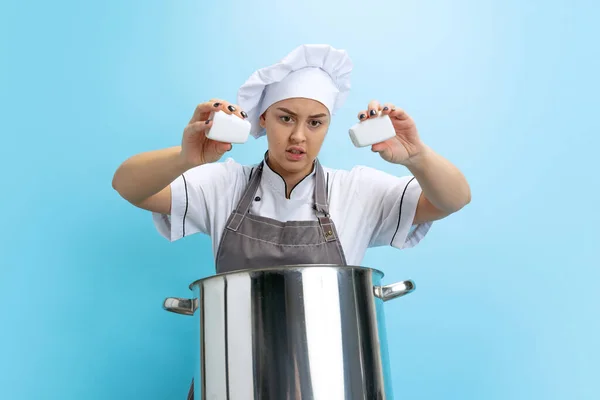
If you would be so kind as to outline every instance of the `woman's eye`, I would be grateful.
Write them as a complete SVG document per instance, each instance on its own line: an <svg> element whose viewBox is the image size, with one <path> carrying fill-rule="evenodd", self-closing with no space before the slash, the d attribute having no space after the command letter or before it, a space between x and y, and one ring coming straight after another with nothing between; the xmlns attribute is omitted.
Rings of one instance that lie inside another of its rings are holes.
<svg viewBox="0 0 600 400"><path fill-rule="evenodd" d="M313 120L312 122L311 120L311 126L313 127L317 127L322 124L322 122L317 120Z"/></svg>
<svg viewBox="0 0 600 400"><path fill-rule="evenodd" d="M280 118L282 121L287 123L291 121L291 117L289 116L281 116Z"/></svg>

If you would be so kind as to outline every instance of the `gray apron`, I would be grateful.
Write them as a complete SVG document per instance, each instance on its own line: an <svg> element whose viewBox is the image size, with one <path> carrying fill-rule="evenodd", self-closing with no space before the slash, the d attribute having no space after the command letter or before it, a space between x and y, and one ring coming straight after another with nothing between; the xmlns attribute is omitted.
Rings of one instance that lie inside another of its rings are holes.
<svg viewBox="0 0 600 400"><path fill-rule="evenodd" d="M227 221L216 256L216 273L224 273L238 270L297 264L326 264L347 265L334 223L330 218L326 194L327 189L323 169L316 159L314 164L315 172L314 209L318 220L281 222L273 219L249 214L249 210L260 183L265 160L260 163L255 173L251 175L250 181L241 199ZM188 400L193 400L193 382L188 394Z"/></svg>

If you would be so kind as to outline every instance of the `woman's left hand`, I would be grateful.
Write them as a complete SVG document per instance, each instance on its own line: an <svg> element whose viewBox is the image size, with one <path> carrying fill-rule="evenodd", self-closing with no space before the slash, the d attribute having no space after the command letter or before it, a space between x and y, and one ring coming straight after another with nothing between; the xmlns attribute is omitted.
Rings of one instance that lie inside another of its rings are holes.
<svg viewBox="0 0 600 400"><path fill-rule="evenodd" d="M396 136L383 142L372 145L372 151L378 152L383 159L391 163L408 165L424 150L425 146L421 141L414 121L404 110L397 108L392 104L386 102L382 107L378 101L374 100L368 104L368 110L359 112L358 116L359 120L364 121L370 118L378 118L377 114L380 110L383 115L389 115L395 130Z"/></svg>

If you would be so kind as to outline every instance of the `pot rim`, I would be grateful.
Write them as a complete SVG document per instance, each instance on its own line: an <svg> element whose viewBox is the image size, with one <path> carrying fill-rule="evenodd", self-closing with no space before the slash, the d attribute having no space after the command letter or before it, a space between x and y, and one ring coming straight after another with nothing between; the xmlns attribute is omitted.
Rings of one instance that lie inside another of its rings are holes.
<svg viewBox="0 0 600 400"><path fill-rule="evenodd" d="M251 268L214 274L194 281L189 285L189 289L193 291L193 287L198 285L203 282L208 280L215 279L225 276L230 276L252 272L261 272L277 270L303 270L311 268L343 269L354 269L367 270L379 275L382 279L385 275L381 270L369 267L354 265L323 264L291 264L289 265L274 266L261 268Z"/></svg>

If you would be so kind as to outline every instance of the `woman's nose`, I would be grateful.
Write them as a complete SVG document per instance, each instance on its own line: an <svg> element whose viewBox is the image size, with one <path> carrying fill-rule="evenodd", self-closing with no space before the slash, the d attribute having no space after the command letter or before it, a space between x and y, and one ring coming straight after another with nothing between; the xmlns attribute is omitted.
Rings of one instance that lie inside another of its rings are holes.
<svg viewBox="0 0 600 400"><path fill-rule="evenodd" d="M306 140L305 129L302 125L297 125L293 130L291 135L290 138L292 141L296 143L303 142Z"/></svg>

